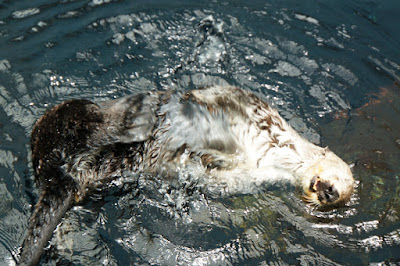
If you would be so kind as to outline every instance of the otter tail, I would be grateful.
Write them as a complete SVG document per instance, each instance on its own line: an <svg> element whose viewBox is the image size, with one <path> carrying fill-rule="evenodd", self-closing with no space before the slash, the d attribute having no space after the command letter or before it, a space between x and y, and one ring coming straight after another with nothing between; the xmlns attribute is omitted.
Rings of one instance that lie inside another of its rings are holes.
<svg viewBox="0 0 400 266"><path fill-rule="evenodd" d="M29 222L28 231L22 246L22 251L19 262L19 265L37 265L45 248L52 236L53 232L62 219L64 215L70 208L73 204L75 200L75 186L71 179L70 182L66 182L62 185L57 183L56 190L50 186L46 189L43 189L37 204L36 204Z"/></svg>

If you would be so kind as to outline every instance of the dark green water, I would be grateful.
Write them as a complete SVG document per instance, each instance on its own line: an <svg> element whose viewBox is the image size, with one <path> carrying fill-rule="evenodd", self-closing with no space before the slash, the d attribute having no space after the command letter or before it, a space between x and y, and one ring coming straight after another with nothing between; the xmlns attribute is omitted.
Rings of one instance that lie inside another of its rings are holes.
<svg viewBox="0 0 400 266"><path fill-rule="evenodd" d="M165 184L158 179L140 178L139 182L115 183L70 211L57 231L42 259L42 265L147 265L231 265L337 265L400 264L400 122L400 2L396 0L386 1L125 1L100 0L86 1L61 0L57 1L0 1L0 265L14 265L13 257L22 242L33 205L37 198L29 157L29 136L33 124L48 108L67 99L84 98L96 101L111 99L142 90L175 88L185 90L216 84L232 84L264 94L293 126L311 141L329 147L348 162L356 164L353 169L357 183L356 193L347 207L328 212L319 212L306 206L294 190L278 189L255 195L241 195L218 199L208 197L198 189L188 195L172 182Z"/></svg>

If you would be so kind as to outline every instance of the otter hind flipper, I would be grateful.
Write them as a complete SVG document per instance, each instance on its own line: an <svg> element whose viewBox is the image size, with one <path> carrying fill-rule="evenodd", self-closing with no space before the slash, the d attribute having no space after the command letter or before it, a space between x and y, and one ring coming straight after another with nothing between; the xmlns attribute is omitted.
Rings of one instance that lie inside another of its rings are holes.
<svg viewBox="0 0 400 266"><path fill-rule="evenodd" d="M69 182L64 177L64 182L58 184L43 190L38 202L35 206L35 208L29 221L29 225L27 234L22 246L22 252L19 261L19 265L34 265L38 264L44 250L52 236L53 232L64 216L73 204L75 200L75 186L72 178Z"/></svg>

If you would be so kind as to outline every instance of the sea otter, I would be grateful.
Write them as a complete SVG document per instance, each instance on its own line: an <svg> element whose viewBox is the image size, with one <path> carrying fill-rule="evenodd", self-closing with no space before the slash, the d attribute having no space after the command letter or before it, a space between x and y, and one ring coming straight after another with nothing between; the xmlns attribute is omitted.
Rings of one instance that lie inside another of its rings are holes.
<svg viewBox="0 0 400 266"><path fill-rule="evenodd" d="M229 193L251 193L251 184L258 186L264 183L288 182L302 189L305 201L313 205L323 207L334 207L344 205L352 195L354 182L349 166L331 151L317 146L302 138L289 125L270 105L249 91L229 86L214 86L209 88L187 92L167 91L149 91L111 101L96 104L87 100L71 100L60 104L45 113L34 126L31 138L32 160L35 178L40 191L40 196L29 222L28 232L23 243L19 264L24 265L33 265L38 263L44 248L50 239L54 230L67 210L85 197L90 190L121 176L122 171L154 173L172 173L182 167L197 167L210 184L217 184Z"/></svg>

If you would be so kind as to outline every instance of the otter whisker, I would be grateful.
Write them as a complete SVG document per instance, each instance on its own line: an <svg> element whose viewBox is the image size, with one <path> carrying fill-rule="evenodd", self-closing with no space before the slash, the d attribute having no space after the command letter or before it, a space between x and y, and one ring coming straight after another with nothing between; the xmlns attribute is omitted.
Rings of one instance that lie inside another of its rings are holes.
<svg viewBox="0 0 400 266"><path fill-rule="evenodd" d="M309 195L305 194L303 194L302 197L305 202L309 205L313 207L317 208L321 206L321 203L316 199Z"/></svg>

